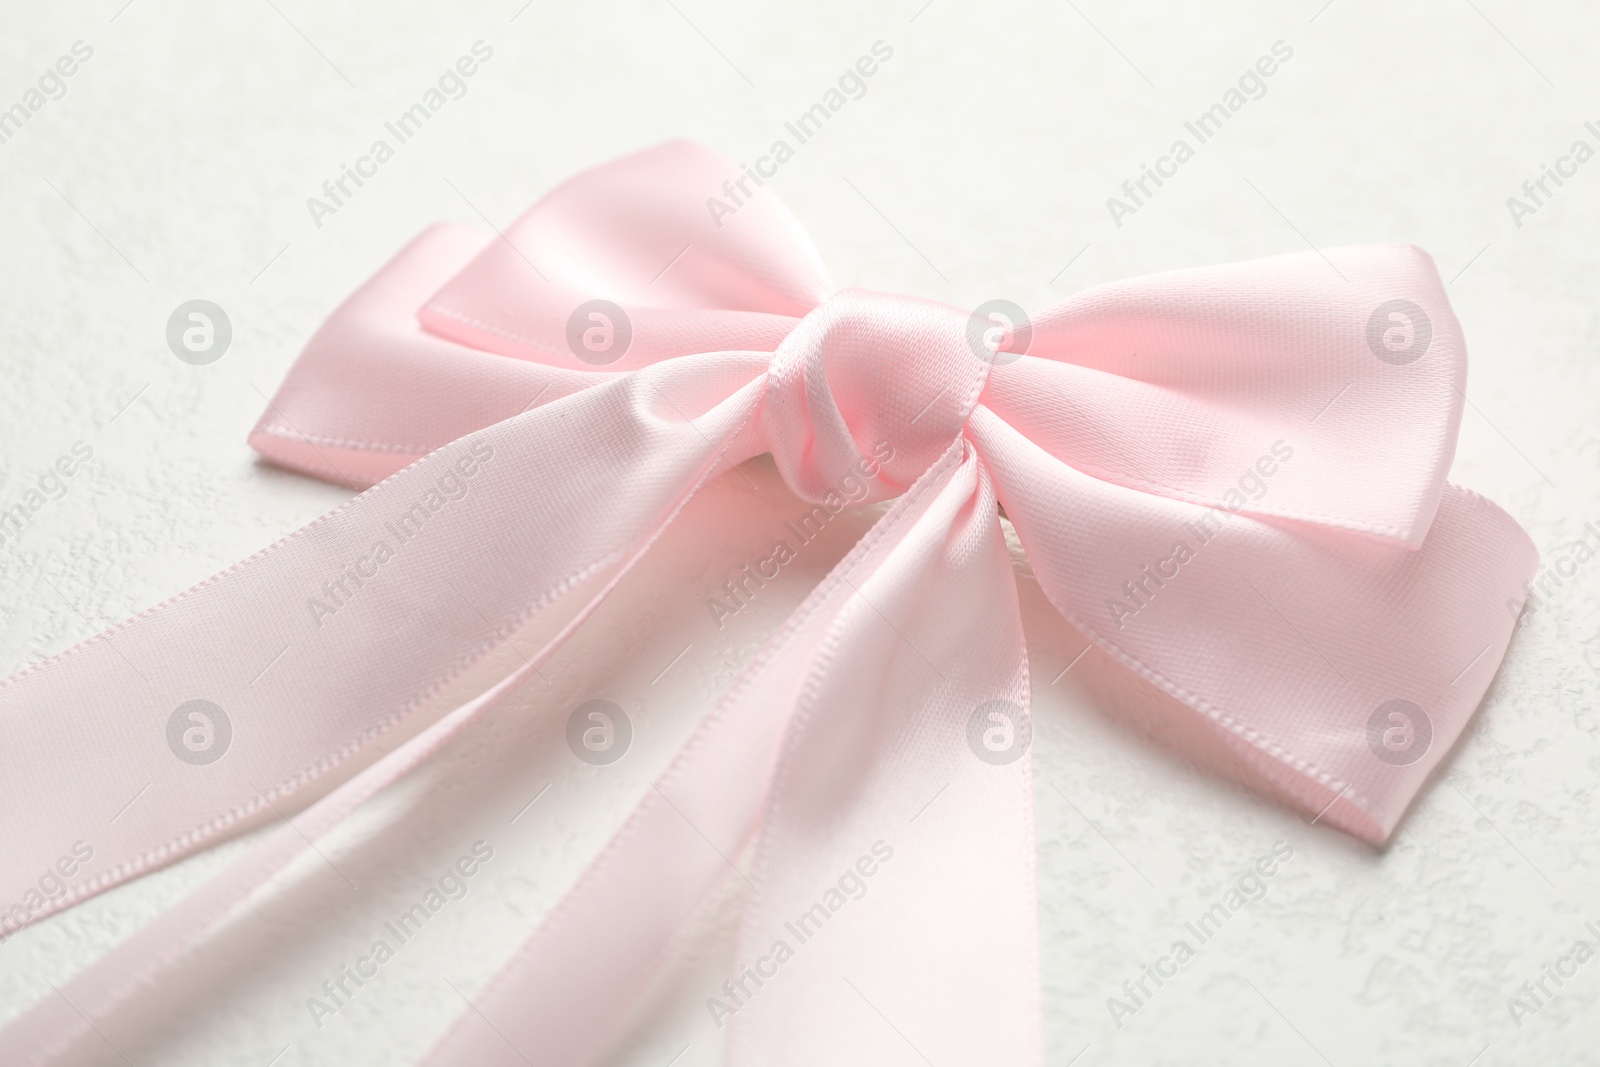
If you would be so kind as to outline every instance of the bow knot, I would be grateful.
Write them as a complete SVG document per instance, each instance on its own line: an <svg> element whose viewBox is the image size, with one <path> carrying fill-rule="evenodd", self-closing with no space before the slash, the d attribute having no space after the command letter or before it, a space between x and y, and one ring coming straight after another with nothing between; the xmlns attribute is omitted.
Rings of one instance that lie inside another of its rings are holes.
<svg viewBox="0 0 1600 1067"><path fill-rule="evenodd" d="M779 345L770 365L761 417L763 436L787 482L800 497L821 503L831 495L863 503L898 496L930 467L962 430L985 381L988 364L967 340L968 314L948 305L910 297L848 289L833 296L804 317Z"/></svg>

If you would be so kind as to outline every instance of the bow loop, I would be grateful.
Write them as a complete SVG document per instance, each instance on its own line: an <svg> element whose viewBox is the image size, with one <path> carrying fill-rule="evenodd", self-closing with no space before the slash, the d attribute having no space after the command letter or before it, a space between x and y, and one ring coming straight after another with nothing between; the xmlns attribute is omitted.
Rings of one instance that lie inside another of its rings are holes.
<svg viewBox="0 0 1600 1067"><path fill-rule="evenodd" d="M861 503L898 496L933 464L960 432L982 386L986 364L970 349L966 337L967 315L950 306L914 298L861 291L843 291L806 316L778 347L771 364L762 416L764 434L780 471L798 495L817 503L839 500Z"/></svg>
<svg viewBox="0 0 1600 1067"><path fill-rule="evenodd" d="M717 152L678 140L579 173L540 200L422 305L416 316L429 331L472 348L559 367L624 371L679 355L718 350L772 351L796 319L821 302L831 288L814 245L779 198L755 189L732 222L715 223L704 205L728 180L741 178L737 167Z"/></svg>
<svg viewBox="0 0 1600 1067"><path fill-rule="evenodd" d="M1466 354L1462 333L1430 256L1415 246L1370 245L1282 255L1247 262L1173 271L1101 285L1070 298L1036 316L1027 358L997 367L983 401L1049 454L1096 478L1152 494L1236 513L1316 524L1418 547L1431 525L1454 453L1464 399Z"/></svg>

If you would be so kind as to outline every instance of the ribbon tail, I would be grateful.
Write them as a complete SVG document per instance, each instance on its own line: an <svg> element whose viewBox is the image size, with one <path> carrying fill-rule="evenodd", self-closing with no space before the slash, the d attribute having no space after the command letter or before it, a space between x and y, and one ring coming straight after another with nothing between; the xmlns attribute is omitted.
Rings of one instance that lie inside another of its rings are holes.
<svg viewBox="0 0 1600 1067"><path fill-rule="evenodd" d="M732 1013L729 1064L733 1067L861 1063L1035 1064L1042 1063L1029 679L1016 589L988 471L969 443L964 461L883 567L860 579L828 637L788 732L774 778L734 975L716 996Z"/></svg>
<svg viewBox="0 0 1600 1067"><path fill-rule="evenodd" d="M522 681L587 617L703 483L731 460L761 393L760 357L724 356L645 370L481 431L431 455L252 559L0 686L6 819L0 823L0 899L25 899L19 882L50 866L86 826L105 826L73 892L47 906L1 917L4 933L197 849L338 765L487 655L536 615L572 611L553 639L515 671L337 788L172 910L0 1032L0 1063L44 1065L198 940L253 890L359 805L425 759ZM303 606L304 594L376 543L391 547L320 628ZM43 786L83 764L95 767L95 787L71 795ZM192 736L169 726L198 693L209 699ZM258 662L287 644L275 667L262 672ZM586 452L570 448L573 435L601 444ZM213 761L204 749L186 746L206 739L222 750Z"/></svg>
<svg viewBox="0 0 1600 1067"><path fill-rule="evenodd" d="M19 1067L42 1067L53 1062L107 1018L126 999L155 980L218 927L259 888L310 849L357 808L432 756L471 722L526 680L588 614L587 610L524 666L478 697L457 708L305 810L292 824L287 822L207 882L0 1031L0 1062Z"/></svg>
<svg viewBox="0 0 1600 1067"><path fill-rule="evenodd" d="M707 900L731 877L751 878L733 866L763 822L769 796L785 797L780 833L763 844L745 940L777 914L766 902L786 899L798 885L811 895L838 888L840 872L815 852L788 853L802 800L786 777L821 776L807 789L837 788L829 804L848 808L856 792L840 767L814 761L815 725L843 714L863 746L849 754L852 767L874 767L885 743L892 753L882 772L906 779L873 790L874 810L886 822L876 836L896 841L871 909L905 908L922 939L942 938L958 923L957 950L981 969L947 972L939 1009L961 1007L969 1019L955 1036L934 1025L922 1037L960 1062L1011 1044L1035 1051L1003 1062L1036 1063L1038 1017L1031 797L1026 758L1003 767L980 762L967 747L967 705L979 693L1025 707L1027 686L1015 595L989 491L975 492L978 467L959 441L883 517L780 630L654 784L606 848L425 1060L429 1067L588 1063L603 1050ZM832 1051L782 1052L766 1024L737 1011L733 1063L865 1062L860 1049L843 1044L866 1007L848 1004ZM942 634L913 627L928 653L954 664L981 629L984 649L996 653L989 666L948 682L894 633L921 598L945 620ZM843 969L895 1007L932 990L893 986L916 968L914 957L886 953ZM774 986L763 1009L779 1017L850 988L833 973L791 976L787 994ZM899 952L914 933L904 925L881 941L829 930L835 952L874 946ZM956 810L902 833L926 796L947 782ZM855 683L849 712L831 706L843 681L828 681L842 665ZM853 829L838 838L851 869L877 838L858 843ZM957 594L931 593L928 578L961 578ZM980 894L960 894L964 908L945 907L955 885ZM879 615L868 601L881 596L894 621ZM813 970L835 958L813 946ZM959 849L949 849L946 832L966 832ZM904 766L919 756L931 761L927 769ZM954 878L929 887L921 878Z"/></svg>

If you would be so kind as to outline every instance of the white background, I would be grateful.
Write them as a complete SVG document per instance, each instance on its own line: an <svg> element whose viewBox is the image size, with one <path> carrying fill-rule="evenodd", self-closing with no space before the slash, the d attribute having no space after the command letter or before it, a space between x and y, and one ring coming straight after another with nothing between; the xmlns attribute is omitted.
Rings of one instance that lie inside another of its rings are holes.
<svg viewBox="0 0 1600 1067"><path fill-rule="evenodd" d="M7 507L77 440L95 457L0 555L0 675L41 659L189 586L326 511L348 493L258 464L243 439L307 336L344 296L421 227L440 218L502 226L571 172L673 136L691 136L749 163L880 38L895 55L773 182L821 248L837 284L920 294L967 306L1001 295L1034 309L1090 284L1149 271L1364 241L1414 241L1435 256L1471 343L1470 401L1452 478L1507 507L1552 561L1600 514L1596 407L1600 329L1600 161L1590 163L1519 229L1505 201L1600 119L1594 5L1470 0L1185 3L749 2L318 4L303 0L119 0L26 5L8 0L0 21L0 107L11 104L78 39L95 55L0 153L0 503ZM1093 650L1052 685L1085 642L1052 613L1018 562L1033 665L1047 1060L1062 1064L1585 1064L1600 1041L1600 962L1590 962L1537 1014L1514 1024L1506 1000L1599 919L1600 613L1592 562L1522 629L1473 724L1384 851L1355 842L1256 793L1185 715ZM692 507L657 554L526 693L377 805L154 991L111 1021L80 1062L245 1067L413 1063L567 884L740 665L872 518L837 525L724 631L712 627L703 599L802 508L758 460L759 491L727 478L710 492L746 495L742 528L713 527ZM247 842L236 841L34 926L0 949L0 1021L13 1016L178 898ZM716 914L608 1062L653 1067L717 1064L721 1050L703 1006L730 954L736 899ZM497 850L465 899L449 906L336 1016L315 1027L305 1001L480 837ZM1268 890L1119 1030L1105 1004L1278 839L1296 850ZM1253 100L1145 208L1115 227L1105 202L1280 39L1295 53ZM495 50L477 77L320 229L304 205L479 38ZM635 749L609 769L579 766L560 735L568 710L594 695L616 700L635 718ZM227 309L235 339L221 362L196 368L174 359L163 338L169 312L200 296Z"/></svg>

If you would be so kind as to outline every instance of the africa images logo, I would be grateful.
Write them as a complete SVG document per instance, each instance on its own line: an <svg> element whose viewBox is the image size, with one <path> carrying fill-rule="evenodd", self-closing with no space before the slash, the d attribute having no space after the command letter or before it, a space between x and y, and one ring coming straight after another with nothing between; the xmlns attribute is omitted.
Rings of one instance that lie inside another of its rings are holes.
<svg viewBox="0 0 1600 1067"><path fill-rule="evenodd" d="M472 44L469 55L462 55L437 78L436 85L426 88L419 101L413 103L393 120L384 122L384 129L394 141L381 137L374 140L366 153L357 157L353 166L341 163L339 175L322 183L321 196L307 197L306 204L311 219L317 229L322 228L324 218L335 214L348 203L365 183L378 175L380 167L395 157L397 149L415 137L429 121L451 101L463 99L469 89L469 81L494 55L493 47L480 39Z"/></svg>
<svg viewBox="0 0 1600 1067"><path fill-rule="evenodd" d="M1031 720L1026 710L1010 700L996 699L980 705L970 714L967 724L967 739L969 747L977 758L992 765L1003 766L1016 762L1029 748L1032 736Z"/></svg>
<svg viewBox="0 0 1600 1067"><path fill-rule="evenodd" d="M1124 981L1118 995L1107 997L1107 1009L1117 1029L1121 1030L1128 1020L1141 1011L1168 982L1177 977L1185 966L1197 957L1199 950L1215 939L1232 917L1261 900L1268 894L1271 881L1295 855L1293 845L1281 839L1273 844L1269 854L1262 854L1239 875L1231 886L1195 920L1184 922L1184 934L1171 943L1169 951L1147 964L1141 964L1139 976Z"/></svg>
<svg viewBox="0 0 1600 1067"><path fill-rule="evenodd" d="M1431 721L1422 708L1413 702L1401 699L1393 699L1384 703L1374 710L1367 723L1367 737L1370 750L1380 761L1395 766L1407 766L1420 760L1430 748L1433 735Z"/></svg>
<svg viewBox="0 0 1600 1067"><path fill-rule="evenodd" d="M1106 598L1108 612L1117 629L1122 629L1127 622L1151 604L1166 585L1179 577L1183 568L1191 564L1202 548L1216 537L1225 523L1249 504L1259 502L1269 491L1269 480L1294 456L1294 447L1280 439L1238 478L1235 486L1227 488L1217 503L1209 506L1201 517L1183 525L1190 538L1176 538L1169 553L1150 564L1144 564L1139 573L1123 581L1120 589L1122 599Z"/></svg>
<svg viewBox="0 0 1600 1067"><path fill-rule="evenodd" d="M460 500L469 493L472 480L494 456L492 445L476 441L450 458L437 460L448 469L418 501L383 526L392 539L381 537L375 540L364 554L345 566L321 587L320 595L307 598L307 607L313 622L319 629L353 599L361 588L378 577L382 567L396 557L405 544L422 534L428 523L452 501Z"/></svg>
<svg viewBox="0 0 1600 1067"><path fill-rule="evenodd" d="M1227 88L1220 99L1192 120L1184 123L1185 132L1194 140L1193 145L1185 136L1175 139L1168 152L1156 158L1154 166L1142 163L1140 176L1124 181L1121 188L1122 197L1110 196L1106 203L1111 220L1119 230L1127 217L1135 214L1149 203L1159 189L1178 175L1180 168L1195 157L1198 146L1203 145L1216 136L1227 122L1250 102L1262 99L1268 92L1268 80L1294 56L1294 48L1281 39L1272 44L1269 55L1262 55L1238 77L1235 86Z"/></svg>
<svg viewBox="0 0 1600 1067"><path fill-rule="evenodd" d="M231 746L233 735L231 720L219 706L208 700L194 699L180 705L170 714L166 727L166 736L169 749L179 760L194 766L205 766L220 760Z"/></svg>
<svg viewBox="0 0 1600 1067"><path fill-rule="evenodd" d="M782 137L775 139L766 153L756 159L754 167L742 164L740 176L723 181L722 196L710 196L705 203L711 219L718 229L756 194L747 184L753 181L757 189L776 176L780 167L794 158L798 146L803 145L818 134L829 119L844 108L849 101L862 99L868 92L867 80L894 56L894 48L881 39L871 45L871 55L863 55L837 78L836 85L826 90L821 99L783 127L795 142Z"/></svg>
<svg viewBox="0 0 1600 1067"><path fill-rule="evenodd" d="M616 762L624 756L630 747L633 735L632 721L625 711L614 702L603 699L592 699L578 706L569 716L566 731L569 748L578 759L590 765L605 766Z"/></svg>
<svg viewBox="0 0 1600 1067"><path fill-rule="evenodd" d="M94 56L94 48L82 39L71 44L70 55L63 54L37 78L36 87L27 88L18 102L5 107L0 107L0 145L7 143L20 132L24 126L50 102L60 100L68 94L68 80Z"/></svg>
<svg viewBox="0 0 1600 1067"><path fill-rule="evenodd" d="M797 950L822 933L826 925L852 901L859 901L868 894L869 880L894 857L894 848L882 840L872 843L869 854L863 854L828 887L817 900L792 920L784 922L783 929L790 936L777 938L767 952L752 963L738 967L735 977L723 982L720 996L707 998L706 1005L710 1018L720 1031L726 1020L746 1006L766 983L779 975L781 967L797 956Z"/></svg>

